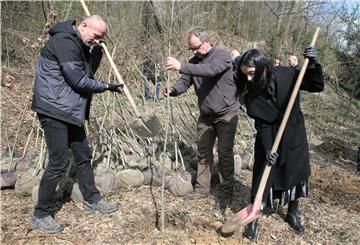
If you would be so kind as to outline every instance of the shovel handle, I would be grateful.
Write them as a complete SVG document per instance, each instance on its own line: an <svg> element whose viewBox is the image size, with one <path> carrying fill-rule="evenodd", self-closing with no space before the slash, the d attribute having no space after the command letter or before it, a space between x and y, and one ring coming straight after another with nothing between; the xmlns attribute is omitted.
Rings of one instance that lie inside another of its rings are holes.
<svg viewBox="0 0 360 245"><path fill-rule="evenodd" d="M272 146L271 153L275 153L277 150L279 145L285 128L292 109L297 95L303 78L309 62L309 58L306 58L302 66L301 70L297 79L289 101L283 118L274 142ZM266 164L259 186L255 199L253 208L258 210L261 203L266 184L270 173L271 168L272 167ZM310 46L314 47L319 34L320 29L321 28L317 27L312 39Z"/></svg>
<svg viewBox="0 0 360 245"><path fill-rule="evenodd" d="M141 115L138 110L134 100L130 93L130 92L123 80L109 52L105 43L102 42L100 43L105 52L105 53L119 83L123 85L123 91L127 98L134 111L136 117L140 118L142 116ZM86 5L84 0L80 0L80 1L85 12L87 16L90 16L90 12Z"/></svg>

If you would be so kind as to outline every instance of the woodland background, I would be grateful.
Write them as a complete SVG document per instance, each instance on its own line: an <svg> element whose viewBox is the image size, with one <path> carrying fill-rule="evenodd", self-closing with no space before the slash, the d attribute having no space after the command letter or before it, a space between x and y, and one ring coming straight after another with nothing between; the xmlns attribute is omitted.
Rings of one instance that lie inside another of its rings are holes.
<svg viewBox="0 0 360 245"><path fill-rule="evenodd" d="M360 239L360 178L356 169L357 153L360 141L360 3L356 1L149 1L86 1L90 12L104 17L109 27L106 43L120 72L142 112L155 110L164 127L157 138L144 140L134 136L124 122L133 115L124 96L107 93L96 95L92 107L92 116L88 125L89 136L94 152L94 162L102 169L130 168L129 159L135 155L139 161L155 162L162 153L169 156L171 171L188 169L192 154L186 154L186 149L194 147L198 112L195 95L192 89L179 98L150 102L143 99L143 87L142 64L149 56L162 66L166 56L174 56L185 62L192 54L187 48L186 38L187 32L196 26L205 27L211 35L213 43L229 50L236 49L242 52L255 47L262 49L271 58L279 58L283 65L287 65L287 57L291 54L296 54L302 62L302 50L310 43L312 34L317 26L322 28L316 46L320 62L323 66L326 79L325 91L318 94L302 93L302 105L306 122L313 168L311 180L312 195L302 203L301 212L307 233L302 236L296 236L282 219L281 213L262 216L257 241L262 244L317 243L357 244ZM167 192L163 196L160 187L142 186L135 188L117 190L107 195L108 199L118 201L122 210L113 216L85 216L76 204L66 202L56 219L68 225L63 233L53 236L44 235L29 228L27 223L34 205L29 196L16 194L12 188L1 190L1 240L4 244L19 243L56 243L67 244L100 243L231 244L248 243L241 237L242 228L232 236L224 237L217 231L225 219L214 208L217 199L212 197L189 206ZM47 31L54 23L84 17L84 12L79 1L1 1L1 159L20 159L33 149L40 155L36 163L45 163L46 147L34 113L30 109L35 64L41 48L48 37ZM241 110L234 152L241 156L243 162L251 165L254 130L248 116ZM248 202L251 174L250 170L243 170L237 174L236 197L231 211L236 212ZM95 78L105 81L117 82L105 57ZM166 85L174 82L178 75L168 71ZM175 154L177 147L183 151L183 156ZM165 229L161 229L161 222L165 222ZM162 209L164 216L159 214Z"/></svg>

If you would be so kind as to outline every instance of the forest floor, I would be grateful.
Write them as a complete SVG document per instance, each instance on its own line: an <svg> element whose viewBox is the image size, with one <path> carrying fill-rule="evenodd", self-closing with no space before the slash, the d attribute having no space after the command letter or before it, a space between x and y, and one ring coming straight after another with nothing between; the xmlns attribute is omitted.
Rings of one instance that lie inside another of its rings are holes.
<svg viewBox="0 0 360 245"><path fill-rule="evenodd" d="M160 194L160 187L142 186L138 188L120 189L107 195L105 199L119 203L120 210L110 215L92 214L85 214L80 206L70 201L64 204L56 216L57 221L66 225L64 232L52 235L45 234L31 228L28 223L34 204L30 195L17 195L13 189L1 189L1 244L250 244L248 240L244 239L242 235L244 228L240 227L232 236L223 236L220 231L224 218L217 209L216 187L208 198L187 203L180 197L176 197L165 191L165 231L159 232ZM272 213L261 216L255 243L261 244L360 244L360 177L356 170L356 160L357 148L360 144L359 107L348 99L346 94L337 92L329 84L322 96L302 94L302 102L308 133L311 137L310 146L312 173L310 180L310 197L301 200L300 213L306 232L302 235L296 235L284 220L285 209L279 208ZM18 109L27 108L31 92L32 73L22 73L5 70L2 76L11 75L14 79L9 78L9 84L2 84L2 127L6 127L8 137L7 142L13 140L17 129L17 123L23 113ZM243 170L236 178L235 196L227 216L244 207L248 203L252 172L248 170ZM19 144L24 144L32 118L31 109L24 114L28 119L18 131ZM2 138L6 134L2 130Z"/></svg>

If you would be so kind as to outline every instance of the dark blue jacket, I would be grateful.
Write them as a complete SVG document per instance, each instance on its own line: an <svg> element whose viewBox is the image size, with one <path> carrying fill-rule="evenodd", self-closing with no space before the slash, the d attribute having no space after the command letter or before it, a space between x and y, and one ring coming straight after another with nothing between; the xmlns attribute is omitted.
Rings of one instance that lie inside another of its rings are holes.
<svg viewBox="0 0 360 245"><path fill-rule="evenodd" d="M33 93L32 108L35 112L76 125L81 126L88 117L92 93L105 92L106 84L100 81L94 80L93 76L100 63L102 52L100 46L94 47L90 54L90 48L81 40L80 35L75 25L75 21L65 21L57 24L48 31L51 36L42 49L36 65L36 70Z"/></svg>

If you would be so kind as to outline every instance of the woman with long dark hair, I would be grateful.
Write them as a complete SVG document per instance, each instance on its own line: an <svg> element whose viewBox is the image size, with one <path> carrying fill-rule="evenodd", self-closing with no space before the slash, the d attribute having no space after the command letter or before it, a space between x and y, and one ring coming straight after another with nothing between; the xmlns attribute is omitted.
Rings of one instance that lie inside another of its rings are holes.
<svg viewBox="0 0 360 245"><path fill-rule="evenodd" d="M303 115L301 111L299 94L296 99L288 121L277 153L270 154L272 146L298 75L299 71L291 68L279 66L274 70L271 61L260 51L255 48L244 53L239 62L236 76L239 95L241 94L247 109L247 114L255 120L256 135L255 146L255 159L252 182L251 195L251 202L254 201L263 172L266 163L273 165L264 193L262 207L274 208L274 199L279 199L279 205L283 206L288 204L288 211L285 220L295 232L300 234L304 232L304 228L300 221L298 214L298 198L308 196L308 178L311 172L306 134ZM324 86L322 70L320 64L316 63L316 52L314 48L309 47L304 50L304 57L309 59L309 64L304 76L300 89L310 92L321 92ZM251 240L255 238L258 220L254 220L246 228L244 236Z"/></svg>

